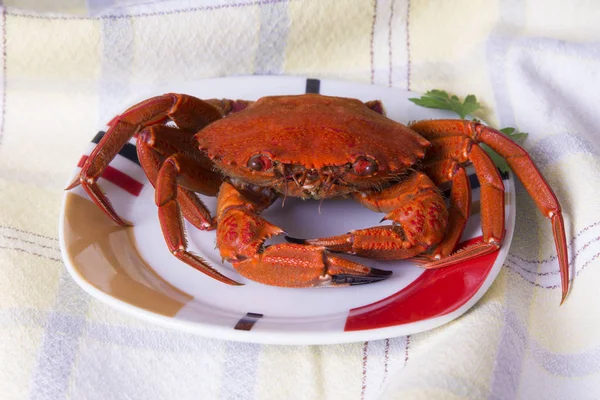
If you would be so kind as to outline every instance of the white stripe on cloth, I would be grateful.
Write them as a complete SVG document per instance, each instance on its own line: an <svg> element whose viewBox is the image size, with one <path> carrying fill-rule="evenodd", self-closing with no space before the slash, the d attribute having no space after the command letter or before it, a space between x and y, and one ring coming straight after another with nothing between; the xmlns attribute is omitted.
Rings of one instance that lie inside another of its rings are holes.
<svg viewBox="0 0 600 400"><path fill-rule="evenodd" d="M364 350L365 350L363 362L363 377L361 398L364 400L376 400L381 398L390 377L397 376L405 365L407 346L409 339L408 335L401 337L365 342Z"/></svg>
<svg viewBox="0 0 600 400"><path fill-rule="evenodd" d="M257 376L259 368L258 363L259 357L262 350L262 345L258 344L233 342L227 342L225 346L225 350L223 372L221 383L221 398L225 400L250 400L256 398L256 391Z"/></svg>

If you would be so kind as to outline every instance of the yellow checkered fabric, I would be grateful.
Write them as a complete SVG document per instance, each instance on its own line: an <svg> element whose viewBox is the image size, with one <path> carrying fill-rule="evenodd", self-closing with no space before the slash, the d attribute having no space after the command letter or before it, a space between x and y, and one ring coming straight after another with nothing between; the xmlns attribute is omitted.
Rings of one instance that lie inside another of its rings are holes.
<svg viewBox="0 0 600 400"><path fill-rule="evenodd" d="M600 8L592 1L546 1L302 0L114 1L104 0L64 0L60 1L4 0L1 19L2 74L0 128L0 399L368 399L600 399L600 265L600 151L598 103L600 88ZM520 185L517 190L517 226L511 252L499 277L485 297L468 314L436 330L406 337L344 345L295 347L230 343L162 329L116 312L82 292L66 273L58 251L57 222L64 185L94 131L120 111L132 94L169 82L183 82L220 75L282 74L350 80L424 92L437 87L462 96L475 93L485 109L477 115L499 126L513 126L530 133L525 145L561 201L565 214L574 282L570 296L561 308L558 270L550 224L538 212Z"/></svg>

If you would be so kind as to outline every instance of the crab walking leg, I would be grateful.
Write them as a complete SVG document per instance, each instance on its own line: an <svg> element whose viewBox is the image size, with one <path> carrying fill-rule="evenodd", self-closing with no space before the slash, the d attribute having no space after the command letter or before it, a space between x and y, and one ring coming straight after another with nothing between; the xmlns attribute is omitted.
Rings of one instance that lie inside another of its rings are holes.
<svg viewBox="0 0 600 400"><path fill-rule="evenodd" d="M183 215L192 225L201 230L211 230L216 226L208 210L202 202L193 192L182 187L179 187L177 193L177 202ZM145 143L138 143L138 157L151 184L156 187L159 169L164 161L164 159Z"/></svg>
<svg viewBox="0 0 600 400"><path fill-rule="evenodd" d="M330 254L322 247L284 243L264 247L264 242L272 236L284 233L280 228L270 223L257 214L263 210L272 202L269 193L243 193L227 182L222 185L219 194L217 216L218 220L217 235L217 245L224 260L231 262L240 274L252 280L269 285L289 287L342 286L376 282L387 278L392 272L368 267Z"/></svg>
<svg viewBox="0 0 600 400"><path fill-rule="evenodd" d="M243 100L215 99L206 99L204 101L213 106L219 110L223 116L233 113L241 111L245 109L254 103L254 101Z"/></svg>
<svg viewBox="0 0 600 400"><path fill-rule="evenodd" d="M327 238L305 240L292 238L287 238L291 242L316 246L322 246L332 251L348 253L370 258L391 260L411 258L428 250L442 241L448 222L448 214L443 197L433 182L424 174L420 172L414 172L399 184L390 187L380 192L365 192L354 195L354 199L373 211L388 213L382 220L392 220L394 225L375 227L352 231L346 234Z"/></svg>
<svg viewBox="0 0 600 400"><path fill-rule="evenodd" d="M373 101L369 101L365 102L365 105L369 108L378 113L385 116L386 114L383 104L380 100L371 100Z"/></svg>
<svg viewBox="0 0 600 400"><path fill-rule="evenodd" d="M209 196L216 196L223 179L220 175L211 170L212 163L202 153L189 151L193 148L193 134L179 129L162 125L155 125L141 131L137 136L137 151L139 160L145 173L151 183L155 188L159 170L165 159L176 153L184 154L194 160L194 165L187 173L188 177L187 182L180 182L177 194L177 201L183 215L192 225L201 230L207 230L216 228L215 222L207 208L194 192L200 193Z"/></svg>
<svg viewBox="0 0 600 400"><path fill-rule="evenodd" d="M442 241L428 252L422 259L427 262L442 259L450 255L460 240L470 214L471 204L471 188L466 171L462 165L452 160L445 159L434 162L424 166L423 169L438 187L443 184L450 181L452 182L452 186L449 199L450 204L448 209L449 213L447 230Z"/></svg>
<svg viewBox="0 0 600 400"><path fill-rule="evenodd" d="M223 117L221 112L213 106L201 100L190 96L175 94L164 94L144 101L135 105L110 121L108 125L109 129L89 156L80 173L66 189L71 189L81 184L92 200L110 217L119 225L127 226L131 224L119 217L107 196L98 185L97 181L110 162L127 142L144 127L165 122L170 119L174 121L179 128L197 131L208 124Z"/></svg>
<svg viewBox="0 0 600 400"><path fill-rule="evenodd" d="M513 171L518 177L544 216L551 220L561 275L562 293L561 305L565 299L568 292L569 280L569 273L568 256L565 231L561 208L557 198L548 184L525 150L497 130L475 122L460 120L439 120L437 121L422 121L411 124L410 127L430 139L441 137L464 135L477 142L481 142L486 144L506 160Z"/></svg>
<svg viewBox="0 0 600 400"><path fill-rule="evenodd" d="M483 238L483 242L466 248L458 252L435 261L424 263L420 263L423 268L440 268L451 265L459 261L466 261L492 252L500 248L504 233L504 188L501 177L495 166L487 154L475 143L470 143L469 148L465 150L465 156L472 161L481 186L480 192L481 212L481 223Z"/></svg>
<svg viewBox="0 0 600 400"><path fill-rule="evenodd" d="M203 273L221 282L233 285L239 285L241 284L221 274L200 257L188 251L181 211L178 201L178 194L179 186L178 181L192 178L185 174L189 168L194 166L194 160L187 157L181 154L175 154L165 160L159 171L156 182L155 202L158 207L158 217L165 240L169 249L173 255L182 261Z"/></svg>

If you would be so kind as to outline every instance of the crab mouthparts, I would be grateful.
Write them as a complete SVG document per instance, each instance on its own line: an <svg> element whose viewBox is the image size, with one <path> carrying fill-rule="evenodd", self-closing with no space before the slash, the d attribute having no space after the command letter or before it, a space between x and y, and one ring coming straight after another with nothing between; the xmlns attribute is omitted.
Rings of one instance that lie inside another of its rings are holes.
<svg viewBox="0 0 600 400"><path fill-rule="evenodd" d="M334 172L328 167L320 169L308 169L300 165L282 165L279 174L282 179L283 186L289 189L295 188L307 192L306 194L314 194L320 190L329 186L334 182Z"/></svg>
<svg viewBox="0 0 600 400"><path fill-rule="evenodd" d="M313 169L311 170L304 170L303 172L292 174L290 179L286 179L289 183L293 182L292 186L296 185L296 188L302 191L304 195L312 197L320 197L320 194L327 191L332 185L334 181L334 177L331 171L324 172Z"/></svg>

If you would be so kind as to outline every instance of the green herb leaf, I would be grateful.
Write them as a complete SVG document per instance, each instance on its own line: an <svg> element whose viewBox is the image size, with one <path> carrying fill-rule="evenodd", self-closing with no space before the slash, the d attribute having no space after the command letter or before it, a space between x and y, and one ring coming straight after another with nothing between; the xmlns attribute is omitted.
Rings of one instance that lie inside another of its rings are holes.
<svg viewBox="0 0 600 400"><path fill-rule="evenodd" d="M435 89L425 93L421 98L411 98L408 100L422 107L447 110L455 112L463 119L469 114L481 108L481 107L474 95L468 95L462 103L458 97L454 95L450 96L447 92Z"/></svg>
<svg viewBox="0 0 600 400"><path fill-rule="evenodd" d="M515 128L509 127L505 128L498 130L506 135L510 135L509 136L515 132Z"/></svg>

